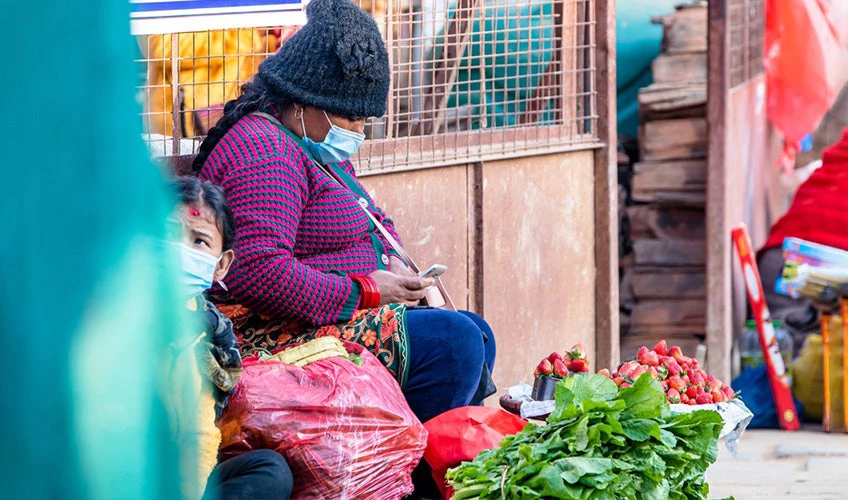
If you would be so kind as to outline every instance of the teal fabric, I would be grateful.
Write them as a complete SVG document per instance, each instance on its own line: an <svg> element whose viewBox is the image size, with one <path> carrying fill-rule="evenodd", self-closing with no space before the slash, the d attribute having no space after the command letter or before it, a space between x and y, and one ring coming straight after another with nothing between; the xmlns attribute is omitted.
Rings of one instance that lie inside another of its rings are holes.
<svg viewBox="0 0 848 500"><path fill-rule="evenodd" d="M651 23L652 17L662 16L674 12L676 4L681 4L680 0L619 0L616 4L616 44L617 114L618 134L637 138L639 124L637 96L640 89L652 83L651 63L660 53L663 33L662 26Z"/></svg>
<svg viewBox="0 0 848 500"><path fill-rule="evenodd" d="M134 42L129 34L127 1L95 0L84 3L43 0L2 3L2 28L8 42L0 91L4 97L4 117L0 124L4 152L2 170L4 191L0 199L3 235L0 239L0 362L5 374L0 424L3 433L1 481L4 498L178 498L177 453L156 384L168 343L184 341L190 326L179 312L182 302L175 293L175 260L157 253L150 239L161 235L163 221L172 204L158 171L147 159L134 89L137 79Z"/></svg>
<svg viewBox="0 0 848 500"><path fill-rule="evenodd" d="M526 102L534 91L553 56L553 3L545 0L517 5L513 1L493 0L482 0L485 6L475 18L467 51L461 62L452 94L447 103L448 108L471 106L471 129L484 128L484 118L486 127L497 127L517 125L524 111ZM436 41L435 60L439 60L444 42L441 38ZM542 113L541 123L550 123L553 117L552 112ZM552 102L548 102L546 109L550 108Z"/></svg>

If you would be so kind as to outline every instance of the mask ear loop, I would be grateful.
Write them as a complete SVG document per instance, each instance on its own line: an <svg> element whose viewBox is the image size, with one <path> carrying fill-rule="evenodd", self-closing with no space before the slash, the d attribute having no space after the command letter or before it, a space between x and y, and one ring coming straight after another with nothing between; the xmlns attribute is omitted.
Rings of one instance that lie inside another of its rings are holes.
<svg viewBox="0 0 848 500"><path fill-rule="evenodd" d="M300 107L295 110L295 118L300 120L300 121L302 128L302 138L305 139L306 135L305 124L303 119L304 109L303 107Z"/></svg>

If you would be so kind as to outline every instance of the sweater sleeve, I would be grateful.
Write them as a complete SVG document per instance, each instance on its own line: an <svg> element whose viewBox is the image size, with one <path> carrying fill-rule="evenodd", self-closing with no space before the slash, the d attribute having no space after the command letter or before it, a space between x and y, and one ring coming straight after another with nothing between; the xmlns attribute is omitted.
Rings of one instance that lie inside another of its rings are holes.
<svg viewBox="0 0 848 500"><path fill-rule="evenodd" d="M293 254L295 239L301 216L309 197L309 188L304 167L293 164L281 154L240 165L230 170L223 183L236 222L235 263L228 277L228 286L234 297L246 306L265 314L302 320L313 325L327 325L351 319L360 297L359 286L346 276L318 271L300 262Z"/></svg>

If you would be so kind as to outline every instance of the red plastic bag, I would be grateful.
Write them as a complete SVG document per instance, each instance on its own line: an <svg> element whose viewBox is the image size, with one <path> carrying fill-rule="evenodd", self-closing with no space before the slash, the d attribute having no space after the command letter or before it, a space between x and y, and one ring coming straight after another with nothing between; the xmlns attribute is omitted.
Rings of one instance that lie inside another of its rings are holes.
<svg viewBox="0 0 848 500"><path fill-rule="evenodd" d="M224 459L255 449L273 449L285 456L294 476L293 498L337 498L382 499L400 498L413 490L410 474L421 458L427 441L427 432L409 407L396 381L375 357L359 345L345 343L346 350L359 354L363 361L362 367L340 357L313 362L302 368L276 361L245 360L243 374L219 424L222 434L221 454Z"/></svg>
<svg viewBox="0 0 848 500"><path fill-rule="evenodd" d="M825 0L766 0L766 23L764 63L767 82L767 111L769 119L783 135L786 142L782 163L786 169L794 168L794 157L803 138L816 129L836 99L848 79L848 34L840 24L835 13Z"/></svg>
<svg viewBox="0 0 848 500"><path fill-rule="evenodd" d="M473 460L483 450L495 448L505 436L517 433L527 425L527 421L515 415L497 408L475 406L457 408L444 413L424 423L429 435L424 457L432 469L432 474L444 498L448 498L452 493L445 480L445 474L449 468L459 466L461 462Z"/></svg>

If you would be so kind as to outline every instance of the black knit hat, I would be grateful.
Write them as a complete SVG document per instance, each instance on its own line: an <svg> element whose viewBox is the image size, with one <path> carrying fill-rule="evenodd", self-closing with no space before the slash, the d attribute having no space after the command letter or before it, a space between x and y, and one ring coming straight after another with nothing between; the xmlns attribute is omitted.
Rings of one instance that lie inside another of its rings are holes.
<svg viewBox="0 0 848 500"><path fill-rule="evenodd" d="M382 116L385 112L390 83L390 73L387 51L376 23L368 14L349 0L311 0L306 9L308 22L282 45L278 53L265 60L259 67L258 75L271 89L301 104L314 106L334 114L350 117Z"/></svg>

